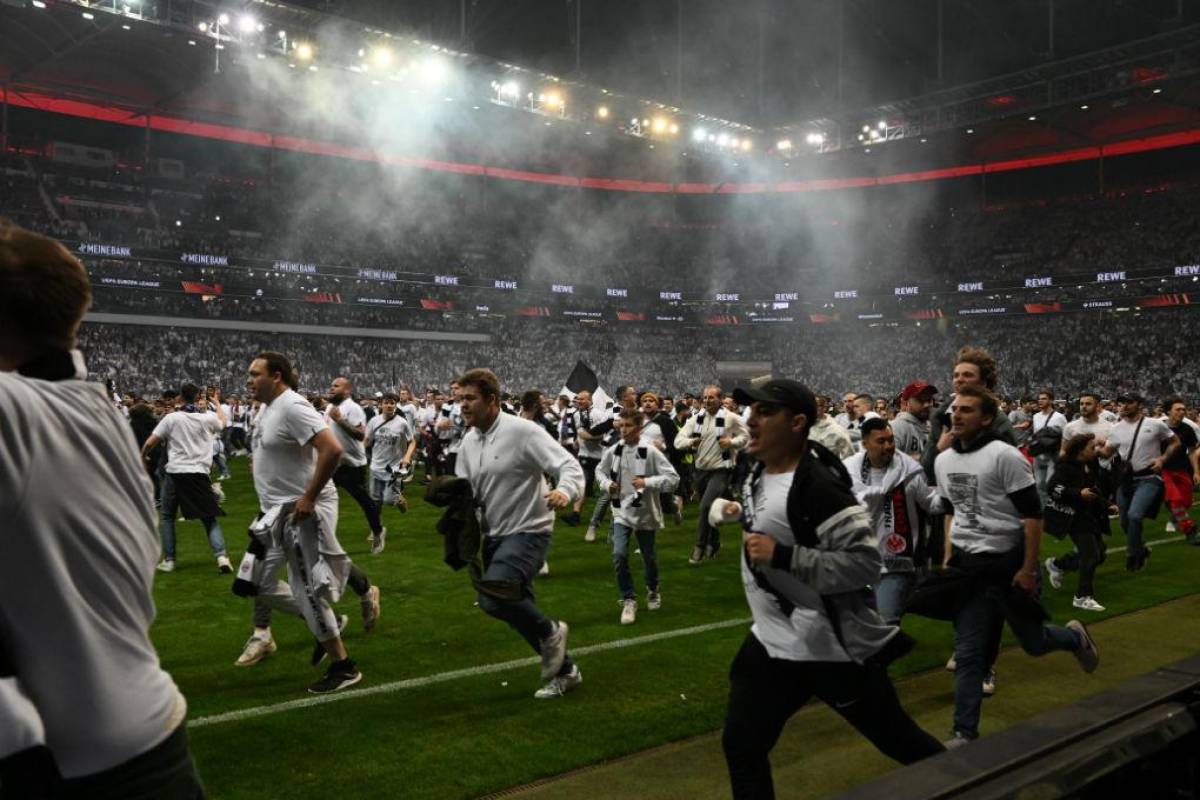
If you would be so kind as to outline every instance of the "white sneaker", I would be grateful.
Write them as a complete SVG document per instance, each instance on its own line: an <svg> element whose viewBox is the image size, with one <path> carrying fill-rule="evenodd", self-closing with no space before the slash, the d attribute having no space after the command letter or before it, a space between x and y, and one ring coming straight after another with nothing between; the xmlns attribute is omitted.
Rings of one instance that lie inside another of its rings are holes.
<svg viewBox="0 0 1200 800"><path fill-rule="evenodd" d="M1047 572L1050 585L1055 589L1061 588L1062 584L1063 570L1056 565L1053 558L1047 558L1044 563Z"/></svg>
<svg viewBox="0 0 1200 800"><path fill-rule="evenodd" d="M230 560L225 554L217 557L216 561L218 569L221 574L230 574L233 570Z"/></svg>
<svg viewBox="0 0 1200 800"><path fill-rule="evenodd" d="M957 668L956 660L954 655L952 654L948 660L945 665L945 670L949 672L955 672Z"/></svg>
<svg viewBox="0 0 1200 800"><path fill-rule="evenodd" d="M548 564L548 561L544 561L539 569L538 574L540 576L549 576L550 572Z"/></svg>
<svg viewBox="0 0 1200 800"><path fill-rule="evenodd" d="M585 532L584 541L587 542L595 542L597 537L597 532L595 526L589 526Z"/></svg>
<svg viewBox="0 0 1200 800"><path fill-rule="evenodd" d="M647 597L647 608L652 611L661 609L662 602L660 593L656 591L649 591Z"/></svg>
<svg viewBox="0 0 1200 800"><path fill-rule="evenodd" d="M383 552L385 548L387 531L386 527L383 527L378 535L373 534L370 538L371 544L371 555L377 555Z"/></svg>
<svg viewBox="0 0 1200 800"><path fill-rule="evenodd" d="M1168 520L1165 526L1165 532L1171 533L1178 532L1174 521Z"/></svg>
<svg viewBox="0 0 1200 800"><path fill-rule="evenodd" d="M175 571L175 561L165 559L156 564L156 569L161 572L168 573Z"/></svg>
<svg viewBox="0 0 1200 800"><path fill-rule="evenodd" d="M1105 607L1100 604L1091 596L1086 596L1082 597L1074 597L1073 602L1073 606L1079 609L1098 612L1105 611Z"/></svg>
<svg viewBox="0 0 1200 800"><path fill-rule="evenodd" d="M982 684L982 694L986 697L992 697L996 692L996 673L994 667L986 674Z"/></svg>
<svg viewBox="0 0 1200 800"><path fill-rule="evenodd" d="M637 603L636 599L625 599L622 603L622 610L619 622L623 625L628 625L634 623L636 619L637 607Z"/></svg>
<svg viewBox="0 0 1200 800"><path fill-rule="evenodd" d="M360 600L364 630L370 632L375 626L381 614L380 590L377 585L372 585Z"/></svg>
<svg viewBox="0 0 1200 800"><path fill-rule="evenodd" d="M562 696L582 683L582 675L577 665L573 665L571 670L567 675L554 677L544 686L535 692L535 699L553 699Z"/></svg>
<svg viewBox="0 0 1200 800"><path fill-rule="evenodd" d="M261 637L256 633L248 639L241 654L235 662L235 666L246 667L257 663L276 651L277 646L272 636L268 633L266 637Z"/></svg>
<svg viewBox="0 0 1200 800"><path fill-rule="evenodd" d="M559 620L555 625L555 630L551 635L540 641L541 665L541 671L542 679L548 681L555 677L561 668L566 655L566 641L569 629L566 623Z"/></svg>

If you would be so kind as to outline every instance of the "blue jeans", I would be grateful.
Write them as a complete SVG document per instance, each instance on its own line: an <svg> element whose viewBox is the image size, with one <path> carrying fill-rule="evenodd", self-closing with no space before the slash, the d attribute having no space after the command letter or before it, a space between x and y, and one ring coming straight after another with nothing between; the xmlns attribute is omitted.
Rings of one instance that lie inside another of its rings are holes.
<svg viewBox="0 0 1200 800"><path fill-rule="evenodd" d="M611 494L606 491L598 494L597 498L589 524L590 527L597 528L603 523L605 515L611 505Z"/></svg>
<svg viewBox="0 0 1200 800"><path fill-rule="evenodd" d="M389 505L395 502L397 496L403 492L393 491L393 482L391 478L379 478L375 473L369 472L369 496L375 504L377 509L382 510L384 505ZM398 480L395 485L400 486Z"/></svg>
<svg viewBox="0 0 1200 800"><path fill-rule="evenodd" d="M179 508L173 481L168 477L161 481L160 512L160 534L162 542L163 556L165 560L174 561L176 556L176 518ZM226 555L226 550L221 528L216 518L202 519L214 557Z"/></svg>
<svg viewBox="0 0 1200 800"><path fill-rule="evenodd" d="M657 592L659 585L658 565L655 549L655 530L635 530L614 520L612 530L612 559L618 588L622 599L636 599L636 594L629 565L628 547L631 536L635 534L645 568L645 582L648 592Z"/></svg>
<svg viewBox="0 0 1200 800"><path fill-rule="evenodd" d="M1000 618L1006 620L1025 652L1035 657L1061 650L1074 652L1083 645L1080 636L1071 629L1046 623L1037 609L1015 589L999 582L981 582L975 591L968 593L966 600L954 618L956 660L954 730L972 739L977 737L983 696L982 684L991 660L989 641Z"/></svg>
<svg viewBox="0 0 1200 800"><path fill-rule="evenodd" d="M532 586L535 577L545 560L551 538L549 533L522 532L500 537L485 537L483 545L484 580L518 580L522 586L521 600L504 600L482 593L477 594L478 606L487 614L505 622L522 636L535 652L540 653L540 641L554 633L554 623L535 605ZM558 675L568 674L573 667L569 652Z"/></svg>
<svg viewBox="0 0 1200 800"><path fill-rule="evenodd" d="M916 572L895 572L882 574L875 586L875 602L877 611L884 622L890 624L899 624L904 609L904 605L916 581Z"/></svg>
<svg viewBox="0 0 1200 800"><path fill-rule="evenodd" d="M1134 557L1140 556L1144 551L1142 531L1143 520L1149 513L1151 509L1160 499L1164 489L1162 479L1155 475L1133 479L1131 490L1123 485L1118 488L1117 495L1120 523L1127 536L1127 556Z"/></svg>

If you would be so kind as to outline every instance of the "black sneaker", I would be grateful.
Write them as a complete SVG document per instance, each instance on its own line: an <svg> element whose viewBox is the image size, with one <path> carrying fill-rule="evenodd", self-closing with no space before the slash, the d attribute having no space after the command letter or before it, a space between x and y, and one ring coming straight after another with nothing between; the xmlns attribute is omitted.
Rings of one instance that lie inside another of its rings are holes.
<svg viewBox="0 0 1200 800"><path fill-rule="evenodd" d="M331 664L322 678L308 687L309 693L318 694L332 693L356 684L362 679L362 675L353 660L347 659Z"/></svg>
<svg viewBox="0 0 1200 800"><path fill-rule="evenodd" d="M561 518L565 524L575 527L579 525L581 520L579 513L573 511L563 515Z"/></svg>
<svg viewBox="0 0 1200 800"><path fill-rule="evenodd" d="M310 660L311 666L318 666L327 658L328 654L321 641L315 642L313 653ZM338 618L338 625L339 635L343 632L348 623L348 615L340 615Z"/></svg>

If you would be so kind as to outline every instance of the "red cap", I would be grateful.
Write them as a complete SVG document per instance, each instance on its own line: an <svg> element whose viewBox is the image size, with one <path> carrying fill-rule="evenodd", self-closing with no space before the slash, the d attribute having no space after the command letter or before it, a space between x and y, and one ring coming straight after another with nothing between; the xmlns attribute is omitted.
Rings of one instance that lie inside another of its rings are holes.
<svg viewBox="0 0 1200 800"><path fill-rule="evenodd" d="M918 380L912 382L905 386L900 395L901 400L906 401L914 397L927 394L930 395L936 394L938 390L933 386L923 381Z"/></svg>

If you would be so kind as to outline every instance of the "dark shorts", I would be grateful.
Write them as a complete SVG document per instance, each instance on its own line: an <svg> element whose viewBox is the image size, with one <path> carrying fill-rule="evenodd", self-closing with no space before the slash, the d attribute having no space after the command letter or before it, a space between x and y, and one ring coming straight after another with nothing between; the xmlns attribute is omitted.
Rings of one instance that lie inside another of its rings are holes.
<svg viewBox="0 0 1200 800"><path fill-rule="evenodd" d="M187 520L208 519L224 515L213 492L211 483L207 474L201 473L181 473L175 474L167 473L167 479L173 482L176 499L182 516Z"/></svg>

